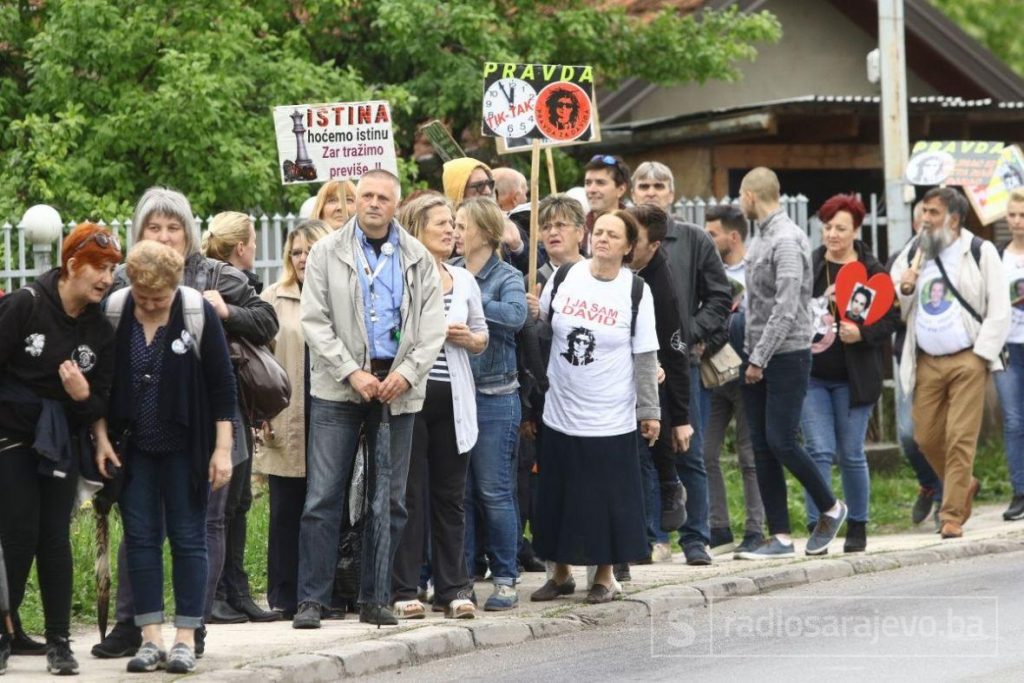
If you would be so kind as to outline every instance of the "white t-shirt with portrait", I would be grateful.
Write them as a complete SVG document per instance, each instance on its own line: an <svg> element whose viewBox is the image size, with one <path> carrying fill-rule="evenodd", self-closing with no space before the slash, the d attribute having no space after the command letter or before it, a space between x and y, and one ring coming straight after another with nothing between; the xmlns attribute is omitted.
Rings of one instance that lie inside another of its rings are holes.
<svg viewBox="0 0 1024 683"><path fill-rule="evenodd" d="M918 347L929 355L940 356L959 352L972 347L972 342L964 323L962 307L954 295L950 292L934 259L924 261L919 279L917 310L915 321L915 332ZM953 284L956 285L962 254L960 242L956 240L938 255Z"/></svg>
<svg viewBox="0 0 1024 683"><path fill-rule="evenodd" d="M1003 267L1010 290L1011 314L1010 332L1007 341L1014 344L1024 343L1024 255L1014 254L1008 250L1003 253Z"/></svg>
<svg viewBox="0 0 1024 683"><path fill-rule="evenodd" d="M553 303L552 346L548 366L549 389L546 395L543 419L549 427L571 436L596 437L622 435L636 430L636 397L632 355L659 350L653 301L649 287L645 283L638 312L635 337L631 335L632 297L632 273L625 267L613 281L601 281L591 275L590 260L583 260L572 267L559 287ZM542 320L548 320L554 277L548 281L541 295L540 304Z"/></svg>

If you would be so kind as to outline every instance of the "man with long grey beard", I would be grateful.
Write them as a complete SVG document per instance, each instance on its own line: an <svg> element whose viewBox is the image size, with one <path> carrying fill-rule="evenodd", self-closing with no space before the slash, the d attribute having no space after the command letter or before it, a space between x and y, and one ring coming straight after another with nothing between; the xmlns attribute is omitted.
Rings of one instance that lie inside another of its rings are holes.
<svg viewBox="0 0 1024 683"><path fill-rule="evenodd" d="M933 188L922 199L922 228L919 238L909 243L897 258L890 273L897 288L902 315L907 325L899 379L906 395L913 395L914 438L943 485L940 515L942 538L961 538L980 484L973 476L973 463L983 414L984 394L989 372L1004 369L1000 357L1009 329L1010 314L1009 289L995 245L974 235L964 226L968 212L967 198L952 188Z"/></svg>

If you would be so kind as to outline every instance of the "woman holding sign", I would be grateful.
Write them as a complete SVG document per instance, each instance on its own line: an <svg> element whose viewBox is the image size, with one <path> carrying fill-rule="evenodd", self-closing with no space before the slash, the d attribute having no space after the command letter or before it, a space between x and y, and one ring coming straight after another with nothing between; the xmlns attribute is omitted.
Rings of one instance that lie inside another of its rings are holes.
<svg viewBox="0 0 1024 683"><path fill-rule="evenodd" d="M864 444L872 407L880 396L883 376L883 345L894 331L899 317L895 310L881 311L882 302L877 295L878 280L869 278L880 273L887 279L885 268L857 237L866 211L862 203L856 196L839 194L823 203L818 215L823 224L823 245L812 253L814 280L811 309L815 310L812 369L801 417L801 427L808 452L827 481L831 481L831 464L838 454L844 497L849 507L845 552L865 551L870 483ZM869 276L846 292L847 300L837 301L836 283L843 266L860 262ZM816 525L816 508L808 495L808 527Z"/></svg>

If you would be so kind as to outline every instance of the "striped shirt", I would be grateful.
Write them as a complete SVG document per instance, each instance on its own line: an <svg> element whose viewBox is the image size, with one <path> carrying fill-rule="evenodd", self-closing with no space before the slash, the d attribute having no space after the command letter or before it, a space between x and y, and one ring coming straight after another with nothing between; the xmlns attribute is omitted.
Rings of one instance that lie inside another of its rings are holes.
<svg viewBox="0 0 1024 683"><path fill-rule="evenodd" d="M451 376L449 370L446 352L443 344L439 353L428 375L428 379L438 381L451 382ZM444 309L446 320L450 310L452 301L452 292L450 291L445 293L443 298L444 304Z"/></svg>

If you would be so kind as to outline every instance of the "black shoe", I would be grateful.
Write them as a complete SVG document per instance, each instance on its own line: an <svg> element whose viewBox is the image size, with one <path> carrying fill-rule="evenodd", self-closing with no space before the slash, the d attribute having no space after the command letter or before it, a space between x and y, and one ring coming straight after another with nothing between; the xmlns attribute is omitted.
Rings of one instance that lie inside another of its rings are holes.
<svg viewBox="0 0 1024 683"><path fill-rule="evenodd" d="M293 620L293 629L318 629L321 625L321 607L318 603L311 601L301 602Z"/></svg>
<svg viewBox="0 0 1024 683"><path fill-rule="evenodd" d="M1010 521L1024 519L1024 494L1014 495L1009 506L1003 514L1003 520Z"/></svg>
<svg viewBox="0 0 1024 683"><path fill-rule="evenodd" d="M141 629L127 622L118 622L102 641L90 650L93 657L104 659L127 657L131 657L135 655L142 643Z"/></svg>
<svg viewBox="0 0 1024 683"><path fill-rule="evenodd" d="M765 541L763 534L759 532L746 532L742 541L734 550L734 554L737 554L747 552L752 552L758 549Z"/></svg>
<svg viewBox="0 0 1024 683"><path fill-rule="evenodd" d="M523 568L526 572L533 573L546 572L546 564L534 556L529 556L521 559L521 563Z"/></svg>
<svg viewBox="0 0 1024 683"><path fill-rule="evenodd" d="M687 518L686 511L686 493L682 483L677 481L671 484L662 484L660 488L661 498L661 516L660 523L662 531L666 533L677 530L685 524Z"/></svg>
<svg viewBox="0 0 1024 683"><path fill-rule="evenodd" d="M212 604L211 611L206 623L211 624L236 624L245 623L250 620L247 615L239 611L233 607L224 600L215 599Z"/></svg>
<svg viewBox="0 0 1024 683"><path fill-rule="evenodd" d="M843 549L845 553L862 552L866 551L866 522L848 520L847 523L846 535Z"/></svg>
<svg viewBox="0 0 1024 683"><path fill-rule="evenodd" d="M70 646L70 640L66 638L53 636L47 638L47 671L55 675L76 675L79 671L79 665L72 652Z"/></svg>
<svg viewBox="0 0 1024 683"><path fill-rule="evenodd" d="M620 582L627 582L631 581L630 567L628 563L620 563L614 565L613 572L615 579Z"/></svg>
<svg viewBox="0 0 1024 683"><path fill-rule="evenodd" d="M360 605L359 620L362 623L372 624L380 626L385 625L397 625L398 621L390 609L385 606L364 604Z"/></svg>
<svg viewBox="0 0 1024 683"><path fill-rule="evenodd" d="M229 606L246 616L250 622L263 623L276 621L280 619L279 612L264 610L255 603L251 596L245 596L235 600L228 601Z"/></svg>
<svg viewBox="0 0 1024 683"><path fill-rule="evenodd" d="M6 673L8 661L11 651L10 637L5 633L0 633L0 675Z"/></svg>
<svg viewBox="0 0 1024 683"><path fill-rule="evenodd" d="M935 503L935 492L932 488L921 486L912 509L912 521L914 525L919 524L929 516Z"/></svg>
<svg viewBox="0 0 1024 683"><path fill-rule="evenodd" d="M25 633L20 623L17 620L14 625L14 634L13 638L9 638L10 655L18 655L41 656L46 654L47 646L45 642L34 640Z"/></svg>
<svg viewBox="0 0 1024 683"><path fill-rule="evenodd" d="M530 599L533 602L551 601L565 595L569 595L575 593L576 585L574 579L572 577L560 584L556 583L554 579L550 579L540 588L531 594Z"/></svg>
<svg viewBox="0 0 1024 683"><path fill-rule="evenodd" d="M686 544L683 549L686 560L686 564L692 566L707 566L712 564L712 559L707 551L703 541L693 541Z"/></svg>
<svg viewBox="0 0 1024 683"><path fill-rule="evenodd" d="M194 652L196 659L202 658L205 652L205 640L207 633L205 625L202 625L195 630L194 635Z"/></svg>
<svg viewBox="0 0 1024 683"><path fill-rule="evenodd" d="M734 549L734 537L729 527L721 528L710 528L710 542L711 552L716 555L728 552Z"/></svg>

